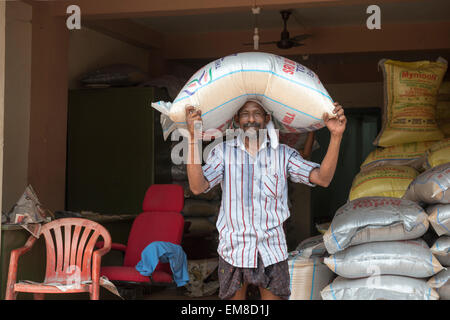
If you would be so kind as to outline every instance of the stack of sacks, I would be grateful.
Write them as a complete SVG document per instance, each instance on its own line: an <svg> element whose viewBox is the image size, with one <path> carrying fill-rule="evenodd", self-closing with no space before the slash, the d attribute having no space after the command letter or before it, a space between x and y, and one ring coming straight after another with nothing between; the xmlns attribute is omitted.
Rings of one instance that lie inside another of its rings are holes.
<svg viewBox="0 0 450 320"><path fill-rule="evenodd" d="M321 300L320 292L325 287L336 277L323 262L324 258L327 254L323 241L323 235L313 237L309 238L301 242L297 247L295 251L289 253L288 261L290 276L290 289L291 291L290 300Z"/></svg>
<svg viewBox="0 0 450 320"><path fill-rule="evenodd" d="M431 287L435 288L439 294L441 300L450 300L450 230L450 205L446 205L441 207L446 212L437 212L437 214L443 213L442 215L443 221L438 220L439 222L439 228L432 223L433 227L440 237L436 241L431 248L431 250L436 257L444 267L447 267L447 270L442 271L438 274L430 279L428 283ZM443 229L446 231L443 233L439 232Z"/></svg>
<svg viewBox="0 0 450 320"><path fill-rule="evenodd" d="M443 139L444 135L436 123L436 108L438 92L447 68L447 61L441 58L434 62L428 61L404 62L384 59L379 62L384 78L384 101L382 130L373 143L378 147L369 154L361 166L361 170L354 179L348 200L353 200L360 197L375 196L385 196L401 198L409 184L423 167L426 159L426 151L437 141Z"/></svg>
<svg viewBox="0 0 450 320"><path fill-rule="evenodd" d="M415 201L425 207L428 214L428 219L432 227L439 238L435 242L431 248L431 250L441 264L445 267L450 267L450 173L450 162L436 166L426 171L417 177L411 184L405 194L404 198ZM436 276L431 278L428 283L434 288L436 288L442 299L450 300L450 281L448 281L450 275L448 271L442 271Z"/></svg>
<svg viewBox="0 0 450 320"><path fill-rule="evenodd" d="M450 236L441 236L434 244L431 249L433 253L443 266L447 267L447 270L442 271L438 274L430 279L428 283L431 287L436 288L441 300L450 300L450 267L450 248ZM450 234L448 231L446 234Z"/></svg>
<svg viewBox="0 0 450 320"><path fill-rule="evenodd" d="M322 299L327 300L370 300L375 299L404 300L435 300L439 298L437 292L428 285L425 278L432 276L444 269L432 253L429 247L420 237L424 235L428 228L429 224L425 211L413 201L389 197L366 197L351 201L338 209L329 228L324 236L324 244L330 256L325 258L324 262L338 277L329 285L321 291Z"/></svg>

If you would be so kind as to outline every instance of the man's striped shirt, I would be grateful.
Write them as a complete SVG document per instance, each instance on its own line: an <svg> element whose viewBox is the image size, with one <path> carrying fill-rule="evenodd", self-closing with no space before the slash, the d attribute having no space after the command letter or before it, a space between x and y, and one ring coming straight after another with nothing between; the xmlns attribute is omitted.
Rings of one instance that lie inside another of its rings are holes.
<svg viewBox="0 0 450 320"><path fill-rule="evenodd" d="M304 160L297 151L281 143L274 149L267 137L254 159L247 151L240 137L219 144L212 149L205 164L202 169L205 177L209 183L209 187L205 192L220 183L222 188L222 201L216 225L219 233L219 240L218 253L225 261L234 266L244 268L256 268L258 252L260 253L265 267L285 260L288 256L283 224L290 214L288 207L288 178L294 182L315 186L309 180L309 175L312 169L319 167L319 164Z"/></svg>

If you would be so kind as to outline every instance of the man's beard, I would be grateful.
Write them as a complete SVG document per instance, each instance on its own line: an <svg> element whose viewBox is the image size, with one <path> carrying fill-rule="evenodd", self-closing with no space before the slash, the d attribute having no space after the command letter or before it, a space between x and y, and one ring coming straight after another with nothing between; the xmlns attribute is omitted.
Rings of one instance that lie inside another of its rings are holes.
<svg viewBox="0 0 450 320"><path fill-rule="evenodd" d="M241 129L244 136L248 139L248 143L251 145L256 144L254 145L259 147L259 145L267 132L267 131L262 124L254 123L248 123L244 125L243 125L242 129Z"/></svg>
<svg viewBox="0 0 450 320"><path fill-rule="evenodd" d="M260 133L259 131L263 128L262 127L260 124L256 123L247 123L243 125L244 132L250 137L254 137L258 138Z"/></svg>

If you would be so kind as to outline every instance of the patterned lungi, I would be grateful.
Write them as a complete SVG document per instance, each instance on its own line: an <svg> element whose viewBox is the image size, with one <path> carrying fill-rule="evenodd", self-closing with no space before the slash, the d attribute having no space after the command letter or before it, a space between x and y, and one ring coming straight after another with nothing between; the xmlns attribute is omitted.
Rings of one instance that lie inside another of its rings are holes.
<svg viewBox="0 0 450 320"><path fill-rule="evenodd" d="M267 289L273 294L285 300L289 299L290 293L290 278L287 260L268 266L265 269L261 258L259 254L258 257L257 268L240 268L232 266L219 256L218 274L220 286L219 293L219 299L229 299L234 296L237 291L242 287L244 283L250 284Z"/></svg>

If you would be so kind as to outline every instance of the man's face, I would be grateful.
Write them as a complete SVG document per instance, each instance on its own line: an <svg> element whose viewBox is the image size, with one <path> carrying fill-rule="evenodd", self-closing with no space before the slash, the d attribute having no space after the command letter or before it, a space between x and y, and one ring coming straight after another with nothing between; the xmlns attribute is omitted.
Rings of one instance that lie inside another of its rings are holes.
<svg viewBox="0 0 450 320"><path fill-rule="evenodd" d="M256 134L258 134L260 129L264 129L269 121L270 117L261 106L257 103L252 101L247 101L243 106L238 112L235 118L235 122L239 124L240 128L245 132L249 131L255 131Z"/></svg>

